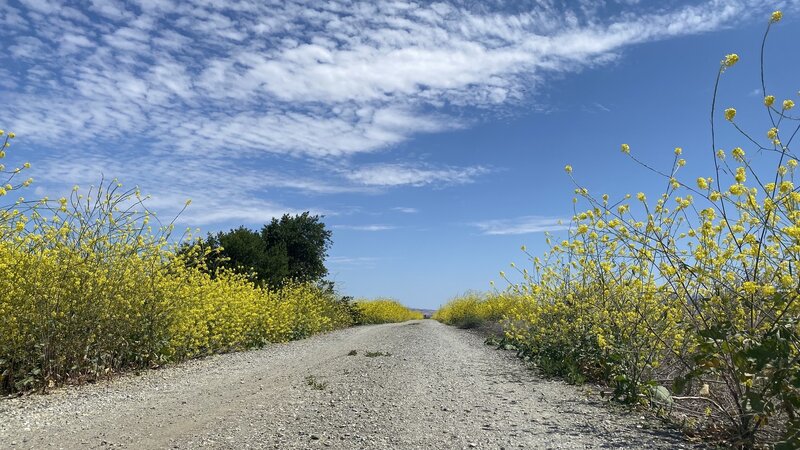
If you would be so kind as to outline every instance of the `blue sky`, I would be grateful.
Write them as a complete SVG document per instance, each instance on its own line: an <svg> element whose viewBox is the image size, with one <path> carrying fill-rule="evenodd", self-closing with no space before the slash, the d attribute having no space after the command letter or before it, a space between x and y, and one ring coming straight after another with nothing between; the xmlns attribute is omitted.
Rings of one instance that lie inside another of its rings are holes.
<svg viewBox="0 0 800 450"><path fill-rule="evenodd" d="M663 184L622 157L618 144L627 141L638 155L657 164L669 164L674 146L682 146L690 163L686 175L705 174L710 162L708 114L715 73L724 54L737 52L743 60L723 76L719 106L737 106L742 125L763 128L757 47L771 11L783 8L786 17L773 29L767 55L769 84L778 98L797 98L800 1L713 0L709 1L513 1L418 3L402 1L353 2L110 0L93 1L0 0L3 63L0 67L0 126L19 135L10 158L31 161L35 196L61 196L76 184L85 187L112 176L153 196L148 205L164 217L175 213L189 197L194 201L179 223L210 232L242 225L258 227L274 216L308 210L323 215L335 238L327 266L343 293L358 296L391 296L415 307L433 307L468 289L485 289L510 262L524 263L523 244L535 255L545 250L543 230L565 233L557 221L572 216L572 183L562 168L571 163L578 179L592 189L616 195L637 191L654 192ZM732 133L720 135L726 148L742 144Z"/></svg>

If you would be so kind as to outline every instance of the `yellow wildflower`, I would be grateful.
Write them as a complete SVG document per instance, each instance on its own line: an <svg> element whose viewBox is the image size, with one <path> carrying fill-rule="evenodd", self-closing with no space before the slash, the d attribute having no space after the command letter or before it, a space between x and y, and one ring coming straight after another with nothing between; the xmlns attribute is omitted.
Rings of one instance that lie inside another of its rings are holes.
<svg viewBox="0 0 800 450"><path fill-rule="evenodd" d="M782 18L782 12L779 10L775 10L771 15L771 17L770 22L774 23L779 22Z"/></svg>
<svg viewBox="0 0 800 450"><path fill-rule="evenodd" d="M725 115L726 120L731 121L733 120L736 115L736 109L734 108L727 108L724 113Z"/></svg>
<svg viewBox="0 0 800 450"><path fill-rule="evenodd" d="M738 62L739 58L740 57L736 54L728 54L722 62L723 67L730 67L734 65Z"/></svg>
<svg viewBox="0 0 800 450"><path fill-rule="evenodd" d="M744 183L746 180L746 175L745 168L743 167L738 167L736 171L736 173L735 178L738 183Z"/></svg>
<svg viewBox="0 0 800 450"><path fill-rule="evenodd" d="M734 184L729 187L729 191L731 194L739 196L745 193L746 189L743 185L739 184Z"/></svg>
<svg viewBox="0 0 800 450"><path fill-rule="evenodd" d="M770 107L774 104L775 98L773 95L767 95L764 99L764 104L765 106Z"/></svg>
<svg viewBox="0 0 800 450"><path fill-rule="evenodd" d="M783 105L782 104L784 110L788 110L792 109L795 105L795 104L792 100L788 99L786 100L784 100Z"/></svg>
<svg viewBox="0 0 800 450"><path fill-rule="evenodd" d="M566 173L570 174L572 171L573 170L571 165L566 165L564 169Z"/></svg>
<svg viewBox="0 0 800 450"><path fill-rule="evenodd" d="M774 127L768 131L767 136L770 139L776 139L778 131L778 129Z"/></svg>

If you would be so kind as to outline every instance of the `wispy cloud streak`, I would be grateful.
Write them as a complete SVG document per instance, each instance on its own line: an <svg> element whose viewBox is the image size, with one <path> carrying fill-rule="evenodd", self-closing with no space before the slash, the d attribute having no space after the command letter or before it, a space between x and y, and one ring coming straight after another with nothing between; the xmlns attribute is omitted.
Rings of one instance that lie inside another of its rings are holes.
<svg viewBox="0 0 800 450"><path fill-rule="evenodd" d="M490 172L487 168L422 166L408 162L362 165L354 163L356 155L383 151L423 133L435 133L472 126L463 110L476 108L491 112L532 99L549 74L576 71L612 60L628 45L718 29L771 7L771 2L756 0L711 0L670 10L643 2L617 2L612 9L597 2L582 2L568 9L555 2L422 3L382 0L373 2L233 1L226 2L154 0L72 2L55 0L22 0L0 3L0 24L5 32L0 48L11 60L0 72L6 127L74 165L98 170L96 155L124 164L104 165L110 175L156 186L155 195L200 197L218 179L249 183L245 193L255 195L265 189L288 189L320 194L367 191L378 188L467 183ZM307 161L325 160L330 169L304 178L286 172L285 168L314 164ZM47 178L69 169L46 163L42 173ZM252 167L277 167L261 176ZM177 175L183 181L177 185L164 174ZM238 199L232 197L223 201L233 209Z"/></svg>
<svg viewBox="0 0 800 450"><path fill-rule="evenodd" d="M472 225L478 228L483 234L490 235L513 235L561 231L569 229L570 220L553 217L526 216L513 219L491 220L473 223Z"/></svg>

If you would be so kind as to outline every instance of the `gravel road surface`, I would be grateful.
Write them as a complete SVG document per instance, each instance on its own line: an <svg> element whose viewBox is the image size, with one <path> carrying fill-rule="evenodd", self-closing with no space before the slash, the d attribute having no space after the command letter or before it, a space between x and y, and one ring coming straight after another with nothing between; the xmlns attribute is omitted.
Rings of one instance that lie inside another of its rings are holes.
<svg viewBox="0 0 800 450"><path fill-rule="evenodd" d="M396 324L356 327L285 344L272 345L260 350L220 355L92 385L64 388L50 394L0 400L0 449L96 448L219 448L448 449L471 448L689 448L676 433L664 430L657 422L610 407L585 389L539 378L511 353L486 346L479 335L427 320Z"/></svg>

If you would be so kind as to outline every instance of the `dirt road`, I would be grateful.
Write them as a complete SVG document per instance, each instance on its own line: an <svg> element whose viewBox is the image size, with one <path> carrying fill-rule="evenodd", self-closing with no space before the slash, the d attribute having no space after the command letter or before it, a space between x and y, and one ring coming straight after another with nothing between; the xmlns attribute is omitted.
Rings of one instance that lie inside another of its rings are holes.
<svg viewBox="0 0 800 450"><path fill-rule="evenodd" d="M511 354L483 345L481 336L428 321L352 328L255 351L216 356L93 385L63 389L49 395L0 400L0 448L334 448L343 449L558 448L677 448L684 446L676 434L659 430L657 423L607 407L579 387L540 378Z"/></svg>

